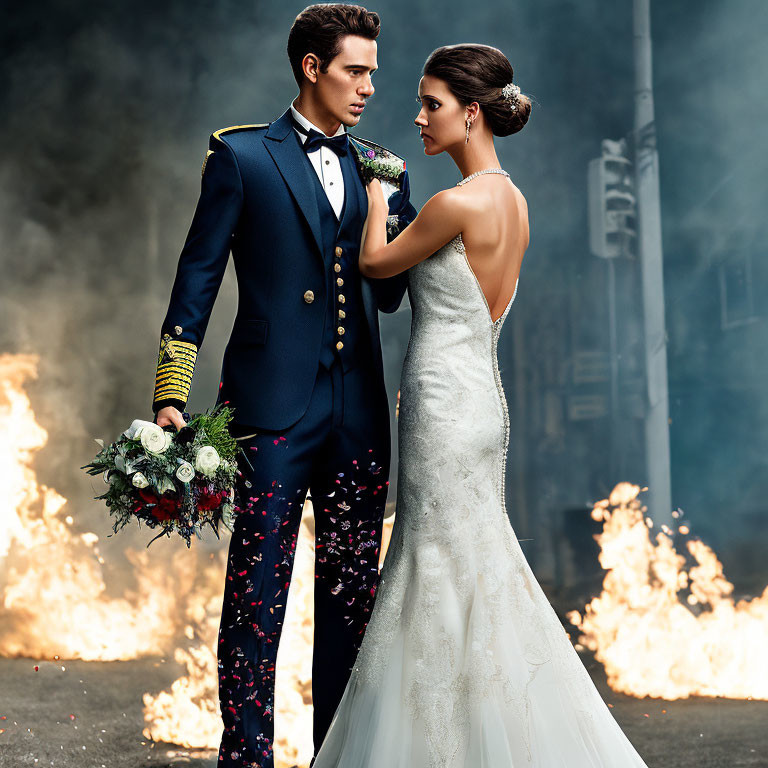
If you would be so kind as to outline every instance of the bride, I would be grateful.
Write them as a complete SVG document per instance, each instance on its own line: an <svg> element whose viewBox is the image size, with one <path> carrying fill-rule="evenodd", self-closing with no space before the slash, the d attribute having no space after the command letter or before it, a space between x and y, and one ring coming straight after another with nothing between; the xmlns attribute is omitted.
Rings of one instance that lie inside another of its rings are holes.
<svg viewBox="0 0 768 768"><path fill-rule="evenodd" d="M448 152L464 178L454 187L435 194L404 233L386 245L386 207L377 180L370 183L368 225L359 265L363 275L384 278L409 269L409 291L413 312L411 335L402 373L399 427L399 471L396 519L373 611L351 676L313 768L631 768L645 765L603 703L525 559L504 509L504 472L510 425L495 353L501 328L514 302L522 259L529 240L526 201L497 160L492 135L507 136L524 128L532 104L512 82L513 68L500 50L479 44L437 48L427 60L419 87L420 110L416 119L427 156Z"/></svg>

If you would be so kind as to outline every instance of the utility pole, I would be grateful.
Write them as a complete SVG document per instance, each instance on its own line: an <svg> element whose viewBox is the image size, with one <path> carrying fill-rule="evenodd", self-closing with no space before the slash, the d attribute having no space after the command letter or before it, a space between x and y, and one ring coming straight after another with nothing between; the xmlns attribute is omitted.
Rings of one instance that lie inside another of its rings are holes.
<svg viewBox="0 0 768 768"><path fill-rule="evenodd" d="M652 54L650 20L650 0L634 0L635 112L635 185L638 214L638 241L641 266L647 393L647 411L645 420L647 465L649 494L648 507L650 515L658 525L671 523L672 515L670 461L668 384L661 223L659 180L652 83Z"/></svg>

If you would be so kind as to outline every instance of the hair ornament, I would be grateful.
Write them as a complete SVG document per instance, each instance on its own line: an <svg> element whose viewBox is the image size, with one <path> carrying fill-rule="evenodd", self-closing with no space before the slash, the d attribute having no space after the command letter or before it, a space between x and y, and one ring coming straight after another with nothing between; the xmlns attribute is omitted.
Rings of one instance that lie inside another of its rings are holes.
<svg viewBox="0 0 768 768"><path fill-rule="evenodd" d="M518 103L518 97L521 91L519 87L513 83L509 83L501 89L502 95L508 103L511 110L513 112L517 111Z"/></svg>

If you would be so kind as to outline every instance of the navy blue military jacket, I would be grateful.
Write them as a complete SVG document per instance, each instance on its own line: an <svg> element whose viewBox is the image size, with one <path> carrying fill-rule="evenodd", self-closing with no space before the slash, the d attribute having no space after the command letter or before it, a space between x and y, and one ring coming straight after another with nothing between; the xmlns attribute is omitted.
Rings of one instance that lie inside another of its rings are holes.
<svg viewBox="0 0 768 768"><path fill-rule="evenodd" d="M327 294L320 222L312 168L293 128L289 110L269 125L237 126L212 133L204 166L200 198L179 261L167 314L163 324L153 407L155 411L169 404L184 409L196 360L231 251L238 284L238 311L224 358L217 402L228 402L234 409L236 422L264 429L285 429L300 418L308 406L320 359ZM377 310L395 312L408 285L405 273L383 280L361 278L362 304L377 373L383 379ZM394 196L401 228L417 215L408 199L408 178L403 169L402 193ZM367 197L363 188L364 208L367 216ZM359 175L353 179L363 187Z"/></svg>

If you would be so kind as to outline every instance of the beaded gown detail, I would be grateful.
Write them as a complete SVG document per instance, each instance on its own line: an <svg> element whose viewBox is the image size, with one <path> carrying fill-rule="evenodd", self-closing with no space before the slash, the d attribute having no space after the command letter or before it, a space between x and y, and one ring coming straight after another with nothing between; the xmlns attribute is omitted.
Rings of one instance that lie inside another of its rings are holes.
<svg viewBox="0 0 768 768"><path fill-rule="evenodd" d="M410 340L402 371L399 425L399 461L396 518L372 614L351 676L313 768L638 768L645 765L604 704L528 565L507 517L504 501L504 476L510 424L497 361L497 340L518 290L495 323L459 236L409 270L409 294L413 311Z"/></svg>

